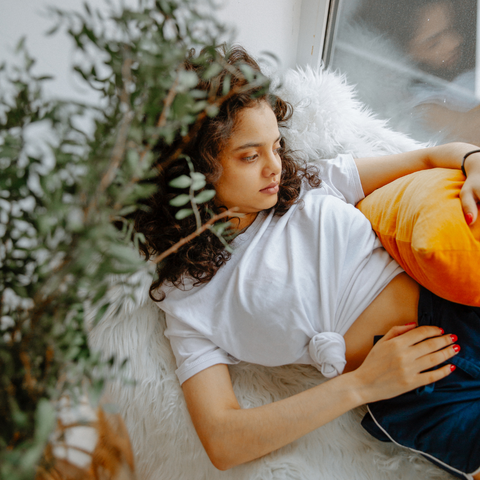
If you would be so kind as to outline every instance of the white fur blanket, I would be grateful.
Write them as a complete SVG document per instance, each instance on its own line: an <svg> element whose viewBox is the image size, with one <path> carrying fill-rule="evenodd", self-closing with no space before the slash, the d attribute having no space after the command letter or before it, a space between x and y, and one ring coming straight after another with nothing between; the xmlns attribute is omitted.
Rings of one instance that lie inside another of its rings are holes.
<svg viewBox="0 0 480 480"><path fill-rule="evenodd" d="M175 372L175 362L169 344L163 333L165 322L160 310L148 297L149 275L139 275L141 285L135 291L137 302L127 301L118 313L111 312L91 333L91 344L106 356L115 355L118 359L129 358L126 373L137 382L132 387L116 381L109 386L110 397L118 404L130 434L136 460L138 478L144 480L194 480L198 479L261 480L287 479L304 480L374 480L445 479L452 478L419 456L396 446L379 442L368 435L359 424L365 409L360 408L346 414L293 443L260 459L224 472L216 470L211 464L193 428ZM327 71L289 71L278 92L296 107L290 126L284 133L291 146L304 152L309 159L330 158L341 152L352 152L356 157L404 151L419 145L406 137L388 129L384 123L374 118L354 97L353 91L340 77ZM290 366L271 368L242 363L230 368L235 392L240 403L245 408L257 406L292 395L324 381L320 373L310 366ZM126 294L120 288L114 292L117 300Z"/></svg>

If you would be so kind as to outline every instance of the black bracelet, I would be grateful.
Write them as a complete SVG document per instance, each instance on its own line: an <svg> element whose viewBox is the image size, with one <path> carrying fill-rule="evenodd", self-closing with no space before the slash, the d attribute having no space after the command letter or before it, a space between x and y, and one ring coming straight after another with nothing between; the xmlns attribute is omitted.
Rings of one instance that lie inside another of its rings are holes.
<svg viewBox="0 0 480 480"><path fill-rule="evenodd" d="M465 163L465 161L469 155L476 153L480 153L480 149L476 150L471 151L464 155L461 167L461 170L465 177L467 177L467 176L464 165Z"/></svg>

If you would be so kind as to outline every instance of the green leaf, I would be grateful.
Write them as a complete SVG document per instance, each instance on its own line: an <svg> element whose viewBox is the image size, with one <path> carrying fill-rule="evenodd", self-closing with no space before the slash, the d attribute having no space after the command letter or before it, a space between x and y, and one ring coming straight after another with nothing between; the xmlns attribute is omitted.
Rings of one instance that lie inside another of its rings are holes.
<svg viewBox="0 0 480 480"><path fill-rule="evenodd" d="M190 201L190 196L187 194L181 194L169 201L169 204L173 206L178 207L182 206L186 204Z"/></svg>
<svg viewBox="0 0 480 480"><path fill-rule="evenodd" d="M212 199L215 195L215 190L204 190L194 197L195 201L197 204L206 202Z"/></svg>
<svg viewBox="0 0 480 480"><path fill-rule="evenodd" d="M175 217L177 220L181 220L193 214L193 210L191 209L181 209L176 213Z"/></svg>
<svg viewBox="0 0 480 480"><path fill-rule="evenodd" d="M94 304L104 297L108 289L108 285L106 284L99 286L92 301L92 304Z"/></svg>
<svg viewBox="0 0 480 480"><path fill-rule="evenodd" d="M89 389L89 399L92 406L97 406L103 393L104 393L104 387L105 383L104 379L97 379L92 382L92 384Z"/></svg>
<svg viewBox="0 0 480 480"><path fill-rule="evenodd" d="M21 411L15 399L11 397L9 399L10 408L12 417L14 421L17 425L19 427L23 427L27 425L28 423L28 415L24 412Z"/></svg>
<svg viewBox="0 0 480 480"><path fill-rule="evenodd" d="M221 223L217 223L210 227L210 230L218 236L222 235L225 231L225 230L231 226L231 222L219 222Z"/></svg>
<svg viewBox="0 0 480 480"><path fill-rule="evenodd" d="M207 80L215 76L222 71L223 67L218 63L212 63L206 70L204 73L203 78Z"/></svg>
<svg viewBox="0 0 480 480"><path fill-rule="evenodd" d="M193 105L192 110L192 111L196 113L201 111L205 109L208 105L208 102L205 100L199 100Z"/></svg>
<svg viewBox="0 0 480 480"><path fill-rule="evenodd" d="M185 175L181 175L181 176L176 178L173 180L169 182L169 186L171 186L175 188L185 188L189 187L192 183L192 179L189 177Z"/></svg>
<svg viewBox="0 0 480 480"><path fill-rule="evenodd" d="M138 207L135 205L132 205L124 207L118 211L118 215L122 216L126 216L136 211L137 211Z"/></svg>
<svg viewBox="0 0 480 480"><path fill-rule="evenodd" d="M254 79L254 71L250 66L246 65L240 65L240 69L244 75L246 80L251 83Z"/></svg>
<svg viewBox="0 0 480 480"><path fill-rule="evenodd" d="M229 74L227 75L226 75L223 81L222 94L224 96L228 94L230 90L231 82L231 75Z"/></svg>
<svg viewBox="0 0 480 480"><path fill-rule="evenodd" d="M21 37L17 44L15 48L15 53L19 54L18 53L25 48L25 44L26 38L25 36Z"/></svg>
<svg viewBox="0 0 480 480"><path fill-rule="evenodd" d="M110 305L109 303L108 303L100 307L95 316L94 325L97 325L98 323L103 317L105 313Z"/></svg>
<svg viewBox="0 0 480 480"><path fill-rule="evenodd" d="M48 437L53 430L56 421L56 417L55 410L51 402L44 398L41 398L37 406L35 417L35 422L36 426L35 431L35 438L37 442L42 443L47 441Z"/></svg>
<svg viewBox="0 0 480 480"><path fill-rule="evenodd" d="M52 27L52 28L47 31L45 35L48 36L50 36L54 34L58 31L61 26L59 22Z"/></svg>
<svg viewBox="0 0 480 480"><path fill-rule="evenodd" d="M205 176L201 173L197 172L192 172L191 175L192 182L191 187L194 191L199 190L205 186L206 184Z"/></svg>
<svg viewBox="0 0 480 480"><path fill-rule="evenodd" d="M214 117L218 114L219 110L219 107L216 105L209 105L205 110L208 116L210 117Z"/></svg>
<svg viewBox="0 0 480 480"><path fill-rule="evenodd" d="M197 74L193 71L186 71L184 70L179 73L179 83L186 89L190 89L194 87L198 84L199 80Z"/></svg>
<svg viewBox="0 0 480 480"><path fill-rule="evenodd" d="M139 155L137 151L133 149L129 149L131 150L128 150L126 155L126 159L130 167L131 167L133 171L139 162Z"/></svg>
<svg viewBox="0 0 480 480"><path fill-rule="evenodd" d="M28 448L23 452L21 460L23 473L26 473L33 470L33 469L40 459L43 452L44 446L42 443L36 443ZM33 478L30 476L25 476L21 475L23 476L19 476L19 480L23 480L27 478Z"/></svg>

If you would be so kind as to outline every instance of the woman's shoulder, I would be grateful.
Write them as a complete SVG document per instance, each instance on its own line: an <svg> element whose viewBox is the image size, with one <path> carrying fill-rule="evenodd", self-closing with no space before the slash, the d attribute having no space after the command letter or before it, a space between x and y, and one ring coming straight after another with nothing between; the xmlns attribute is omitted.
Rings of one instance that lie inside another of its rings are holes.
<svg viewBox="0 0 480 480"><path fill-rule="evenodd" d="M364 194L359 175L353 155L349 153L344 153L330 159L320 159L309 162L318 168L320 177L322 181L318 189L313 189L306 184L302 185L302 190L307 191L314 190L318 190L317 194L322 194L331 195L340 199L347 203L354 205L364 198Z"/></svg>

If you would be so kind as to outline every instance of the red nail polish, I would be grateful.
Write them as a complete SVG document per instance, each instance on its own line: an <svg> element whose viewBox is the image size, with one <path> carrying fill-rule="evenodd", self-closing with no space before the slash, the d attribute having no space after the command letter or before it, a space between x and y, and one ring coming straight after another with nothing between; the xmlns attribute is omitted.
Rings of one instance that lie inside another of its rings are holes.
<svg viewBox="0 0 480 480"><path fill-rule="evenodd" d="M406 326L415 325L418 323L416 322L410 322L406 324L404 325Z"/></svg>
<svg viewBox="0 0 480 480"><path fill-rule="evenodd" d="M452 342L456 342L458 339L458 337L454 334L452 334L450 335Z"/></svg>
<svg viewBox="0 0 480 480"><path fill-rule="evenodd" d="M465 213L465 218L467 225L470 225L473 221L473 214L471 213L467 213L466 215Z"/></svg>
<svg viewBox="0 0 480 480"><path fill-rule="evenodd" d="M444 330L441 328L440 327L441 335L443 335L444 334Z"/></svg>
<svg viewBox="0 0 480 480"><path fill-rule="evenodd" d="M453 372L456 368L456 366L452 364L450 366L450 370Z"/></svg>
<svg viewBox="0 0 480 480"><path fill-rule="evenodd" d="M462 348L458 345L453 345L453 348L456 353L458 353L461 349Z"/></svg>

